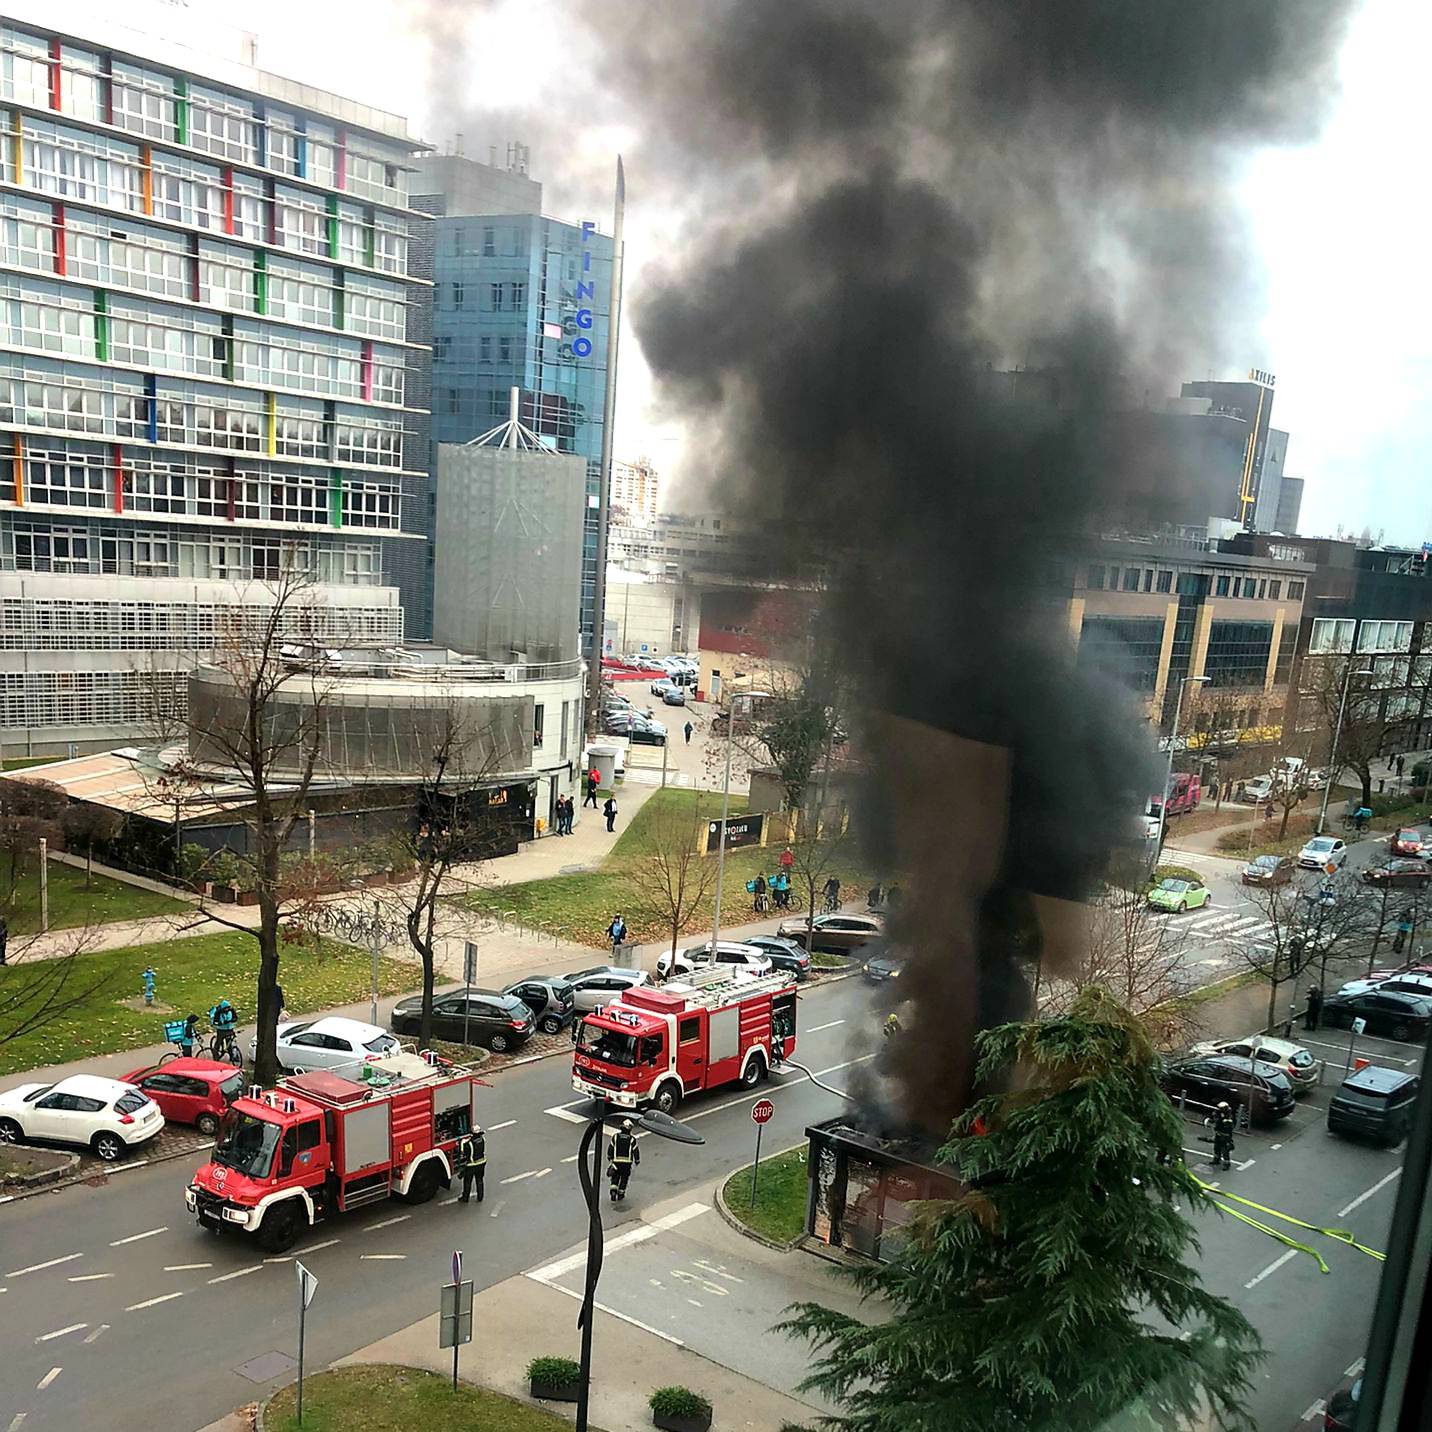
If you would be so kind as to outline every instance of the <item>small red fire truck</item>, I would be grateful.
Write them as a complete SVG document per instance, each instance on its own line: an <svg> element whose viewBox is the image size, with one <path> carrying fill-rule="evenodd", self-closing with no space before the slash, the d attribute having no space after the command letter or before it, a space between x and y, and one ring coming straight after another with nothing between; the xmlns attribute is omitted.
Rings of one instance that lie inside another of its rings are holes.
<svg viewBox="0 0 1432 1432"><path fill-rule="evenodd" d="M1198 776L1181 772L1174 772L1168 787L1167 816L1173 816L1196 809L1201 801L1201 782ZM1159 794L1150 797L1147 806L1147 814L1157 819L1163 799Z"/></svg>
<svg viewBox="0 0 1432 1432"><path fill-rule="evenodd" d="M452 1152L458 1139L476 1124L476 1075L428 1057L404 1053L365 1065L362 1082L320 1070L282 1079L274 1091L254 1086L230 1105L209 1161L197 1171L184 1196L200 1227L240 1229L254 1236L263 1249L279 1253L293 1244L309 1227L328 1216L396 1196L413 1205L427 1201L453 1177Z"/></svg>
<svg viewBox="0 0 1432 1432"><path fill-rule="evenodd" d="M779 973L751 979L720 966L700 970L660 988L633 987L581 1022L571 1081L576 1090L629 1109L646 1103L670 1114L688 1093L736 1082L752 1088L796 1046L796 991L792 975Z"/></svg>

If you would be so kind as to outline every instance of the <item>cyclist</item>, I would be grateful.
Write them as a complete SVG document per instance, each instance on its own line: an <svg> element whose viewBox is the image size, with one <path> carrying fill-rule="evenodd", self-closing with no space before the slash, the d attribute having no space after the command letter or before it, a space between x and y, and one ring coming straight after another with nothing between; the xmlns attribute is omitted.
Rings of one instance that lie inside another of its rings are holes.
<svg viewBox="0 0 1432 1432"><path fill-rule="evenodd" d="M216 1059L223 1059L226 1055L238 1063L238 1049L235 1033L238 1024L237 1013L225 997L221 998L209 1012L209 1017L214 1036L211 1045L211 1052Z"/></svg>
<svg viewBox="0 0 1432 1432"><path fill-rule="evenodd" d="M764 876L758 873L752 883L752 892L754 896L753 905L753 912L762 913L767 909L767 883Z"/></svg>
<svg viewBox="0 0 1432 1432"><path fill-rule="evenodd" d="M192 1012L185 1020L178 1042L181 1056L185 1058L193 1057L198 1037L199 1016Z"/></svg>
<svg viewBox="0 0 1432 1432"><path fill-rule="evenodd" d="M826 912L833 912L838 910L840 906L840 882L837 877L832 876L825 882L824 891L825 908Z"/></svg>

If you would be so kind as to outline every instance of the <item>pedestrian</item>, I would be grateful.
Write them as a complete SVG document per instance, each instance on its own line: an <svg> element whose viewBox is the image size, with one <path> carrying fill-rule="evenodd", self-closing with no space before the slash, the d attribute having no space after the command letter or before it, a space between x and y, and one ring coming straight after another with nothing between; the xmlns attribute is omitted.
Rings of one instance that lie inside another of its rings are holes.
<svg viewBox="0 0 1432 1432"><path fill-rule="evenodd" d="M877 911L880 907L884 897L884 893L881 882L877 881L867 893L867 908L872 911Z"/></svg>
<svg viewBox="0 0 1432 1432"><path fill-rule="evenodd" d="M1212 1162L1215 1167L1221 1167L1226 1170L1231 1168L1231 1155L1234 1149L1234 1139L1235 1119L1230 1106L1226 1101L1220 1103L1212 1116L1204 1121L1212 1128L1213 1156Z"/></svg>
<svg viewBox="0 0 1432 1432"><path fill-rule="evenodd" d="M1321 988L1316 985L1311 985L1308 990L1306 999L1305 1030L1309 1032L1317 1030L1324 998Z"/></svg>
<svg viewBox="0 0 1432 1432"><path fill-rule="evenodd" d="M764 913L767 907L767 883L763 875L758 873L752 883L753 903L753 912L758 913Z"/></svg>
<svg viewBox="0 0 1432 1432"><path fill-rule="evenodd" d="M4 917L0 915L0 966L6 965L7 961L8 925Z"/></svg>
<svg viewBox="0 0 1432 1432"><path fill-rule="evenodd" d="M1217 805L1219 794L1219 783L1217 777L1210 777L1209 786L1209 795Z"/></svg>
<svg viewBox="0 0 1432 1432"><path fill-rule="evenodd" d="M178 1041L180 1049L181 1056L187 1058L193 1057L195 1046L198 1041L198 1028L200 1021L198 1014L191 1013L186 1019Z"/></svg>
<svg viewBox="0 0 1432 1432"><path fill-rule="evenodd" d="M584 807L590 805L593 809L598 808L597 792L600 781L600 772L594 767L588 773L586 780L586 794L584 800Z"/></svg>
<svg viewBox="0 0 1432 1432"><path fill-rule="evenodd" d="M1394 763L1397 776L1401 781L1404 771L1404 755L1398 754Z"/></svg>
<svg viewBox="0 0 1432 1432"><path fill-rule="evenodd" d="M826 910L830 912L838 909L840 901L840 882L837 877L831 876L826 881L823 890Z"/></svg>
<svg viewBox="0 0 1432 1432"><path fill-rule="evenodd" d="M884 1036L889 1038L901 1032L901 1022L896 1012L892 1010L886 1015L883 1027Z"/></svg>
<svg viewBox="0 0 1432 1432"><path fill-rule="evenodd" d="M614 796L608 796L602 809L606 820L606 827L608 832L613 832L618 811Z"/></svg>
<svg viewBox="0 0 1432 1432"><path fill-rule="evenodd" d="M557 834L563 836L571 834L571 825L574 813L571 798L566 796L560 796L557 803Z"/></svg>
<svg viewBox="0 0 1432 1432"><path fill-rule="evenodd" d="M620 954L627 935L627 928L620 913L617 913L607 928L606 933L611 943L613 959L617 958Z"/></svg>
<svg viewBox="0 0 1432 1432"><path fill-rule="evenodd" d="M1399 919L1397 931L1392 947L1394 953L1401 954L1412 930L1412 922L1408 915L1404 915Z"/></svg>
<svg viewBox="0 0 1432 1432"><path fill-rule="evenodd" d="M477 1203L481 1204L484 1199L485 1165L485 1130L477 1124L472 1131L460 1137L455 1150L456 1166L461 1179L462 1188L460 1202L469 1203L475 1189Z"/></svg>
<svg viewBox="0 0 1432 1432"><path fill-rule="evenodd" d="M902 894L898 883L892 883L888 888L885 895L886 908L893 913L898 907Z"/></svg>
<svg viewBox="0 0 1432 1432"><path fill-rule="evenodd" d="M787 844L780 855L778 862L784 872L789 873L794 863L794 857L793 852L789 844Z"/></svg>
<svg viewBox="0 0 1432 1432"><path fill-rule="evenodd" d="M1237 785L1236 796L1236 800L1240 803L1246 803L1247 798L1246 791L1246 782L1240 780Z"/></svg>
<svg viewBox="0 0 1432 1432"><path fill-rule="evenodd" d="M689 719L684 726L685 744L689 746L694 729L692 722Z"/></svg>

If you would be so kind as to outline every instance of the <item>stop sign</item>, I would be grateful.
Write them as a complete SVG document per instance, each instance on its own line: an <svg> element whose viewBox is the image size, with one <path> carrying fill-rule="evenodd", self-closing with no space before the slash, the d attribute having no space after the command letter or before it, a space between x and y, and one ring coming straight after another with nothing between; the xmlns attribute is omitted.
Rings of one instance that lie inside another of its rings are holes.
<svg viewBox="0 0 1432 1432"><path fill-rule="evenodd" d="M775 1111L772 1101L767 1098L762 1098L752 1106L751 1117L758 1125L763 1125L773 1117Z"/></svg>

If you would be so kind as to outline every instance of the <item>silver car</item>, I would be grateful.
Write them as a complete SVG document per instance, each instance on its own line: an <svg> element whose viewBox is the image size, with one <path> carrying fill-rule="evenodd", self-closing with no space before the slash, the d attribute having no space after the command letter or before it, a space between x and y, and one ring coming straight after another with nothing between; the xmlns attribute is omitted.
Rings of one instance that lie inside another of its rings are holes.
<svg viewBox="0 0 1432 1432"><path fill-rule="evenodd" d="M562 978L571 985L575 1008L578 1015L589 1013L611 1001L628 989L649 983L647 972L638 969L604 965L566 974Z"/></svg>

